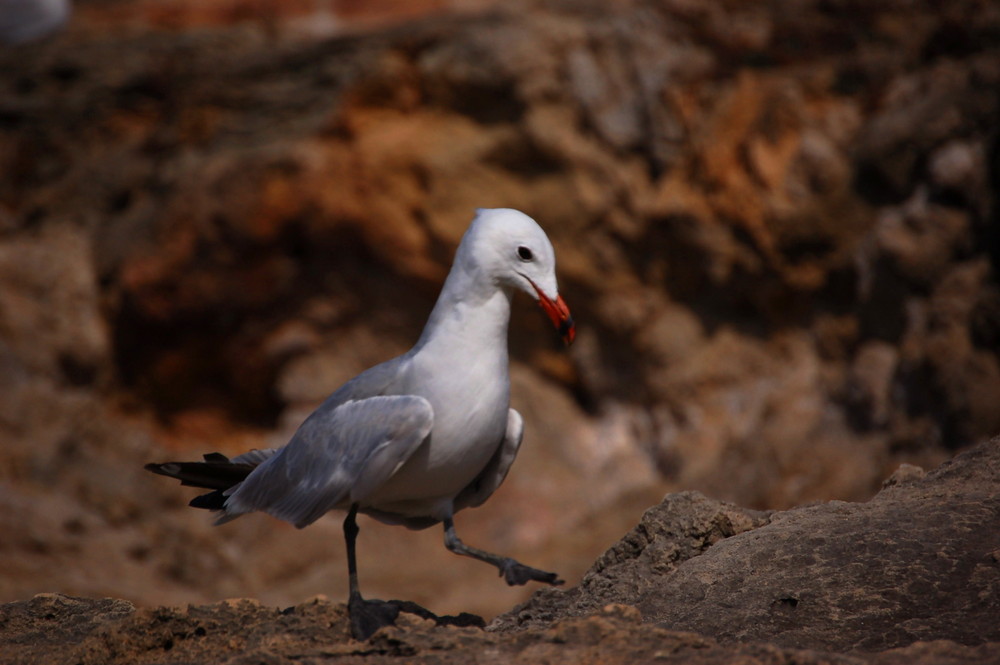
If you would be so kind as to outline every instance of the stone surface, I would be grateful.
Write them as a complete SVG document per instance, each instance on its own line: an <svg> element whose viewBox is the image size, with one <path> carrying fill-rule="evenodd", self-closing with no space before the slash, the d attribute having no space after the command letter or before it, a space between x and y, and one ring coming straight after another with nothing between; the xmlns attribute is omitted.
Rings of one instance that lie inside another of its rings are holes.
<svg viewBox="0 0 1000 665"><path fill-rule="evenodd" d="M1000 439L995 439L957 457L924 476L906 470L867 503L829 502L766 515L743 510L690 493L669 496L658 506L648 511L636 529L601 557L576 589L537 592L529 602L496 619L491 628L501 631L544 626L557 619L587 614L612 601L636 606L647 623L674 630L695 631L723 642L766 642L783 647L843 652L883 651L916 643L945 639L972 646L1000 640L1000 531L994 528L1000 518Z"/></svg>
<svg viewBox="0 0 1000 665"><path fill-rule="evenodd" d="M396 626L381 629L365 642L351 639L345 606L319 598L281 610L247 599L183 607L138 608L123 600L99 600L48 594L0 606L0 657L23 664L399 662L428 663L504 662L517 663L691 663L986 664L1000 659L1000 540L993 526L1000 515L1000 441L986 442L922 477L909 472L867 503L831 502L774 513L746 510L692 493L671 494L645 514L637 527L599 558L578 588L539 592L527 604L496 620L489 630L436 626L433 620L403 612Z"/></svg>
<svg viewBox="0 0 1000 665"><path fill-rule="evenodd" d="M654 596L663 592L662 580L684 562L703 553L721 540L768 523L769 514L709 499L695 492L668 494L661 503L647 510L636 527L598 558L577 586L566 590L548 589L536 591L529 602L497 618L490 626L491 630L503 631L531 627L544 627L557 618L569 616L586 616L609 604L636 605L648 592Z"/></svg>

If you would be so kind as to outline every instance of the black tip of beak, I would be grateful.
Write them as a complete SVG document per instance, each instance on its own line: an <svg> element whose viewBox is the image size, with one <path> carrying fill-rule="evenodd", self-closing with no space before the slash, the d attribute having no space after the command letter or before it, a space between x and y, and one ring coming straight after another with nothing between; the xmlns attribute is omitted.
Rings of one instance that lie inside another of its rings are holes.
<svg viewBox="0 0 1000 665"><path fill-rule="evenodd" d="M559 323L558 333L563 340L566 346L569 346L575 338L575 323L571 315Z"/></svg>

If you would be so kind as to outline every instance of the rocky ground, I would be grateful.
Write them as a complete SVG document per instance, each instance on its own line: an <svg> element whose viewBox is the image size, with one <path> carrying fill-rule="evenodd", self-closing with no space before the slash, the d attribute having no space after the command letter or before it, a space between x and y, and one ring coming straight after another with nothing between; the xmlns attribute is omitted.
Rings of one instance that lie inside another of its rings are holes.
<svg viewBox="0 0 1000 665"><path fill-rule="evenodd" d="M670 495L644 515L638 526L599 558L578 587L537 591L529 601L493 621L486 630L437 626L432 619L404 613L397 627L384 628L364 642L351 640L345 605L318 599L283 609L264 606L256 600L231 600L216 604L139 609L122 599L93 600L48 593L0 607L0 654L16 663L270 663L386 662L441 663L496 662L533 663L910 663L996 663L1000 657L1000 517L1000 438L971 450L928 474L913 466L904 468L868 503L831 502L771 513L748 510L691 492Z"/></svg>
<svg viewBox="0 0 1000 665"><path fill-rule="evenodd" d="M1000 135L1000 8L992 1L851 3L846 1L413 3L402 15L393 3L323 5L342 18L319 21L303 3L80 0L70 26L45 41L0 49L0 534L0 599L14 615L89 626L69 641L89 650L107 633L219 611L243 618L233 644L269 644L281 620L340 626L337 602L300 606L317 593L342 600L346 583L338 520L329 518L300 533L269 519L245 518L217 530L185 505L191 494L140 471L145 462L281 444L317 401L355 372L408 348L420 331L460 236L476 207L512 206L536 216L554 240L562 290L579 324L578 342L566 352L531 303L516 302L511 331L513 400L528 424L525 446L507 482L489 503L456 519L464 540L561 573L575 590L535 597L521 614L497 619L516 634L414 630L391 647L343 646L378 653L430 653L434 639L466 640L498 658L547 650L565 635L645 635L662 646L634 658L672 657L675 627L702 633L687 649L718 658L794 659L792 648L890 650L846 659L987 658L992 648L972 645L955 617L978 611L972 603L937 609L938 623L914 614L898 629L858 613L890 638L857 634L834 595L816 595L794 571L827 561L823 576L851 588L869 568L884 566L879 535L899 514L893 499L918 490L905 482L861 506L809 502L869 500L902 463L930 469L1000 432ZM362 580L371 595L412 599L439 613L475 612L491 619L528 599L531 589L504 589L483 566L448 555L437 530L412 533L363 522ZM596 589L591 563L668 491L672 496L640 524L673 515L717 545L678 544L676 584L639 591ZM962 539L959 501L927 497L936 537ZM737 549L761 534L789 542L787 553L751 562ZM126 599L140 608L193 605L203 610L132 610L120 602L30 598L39 592ZM856 552L836 550L855 531L840 509L878 526ZM906 592L939 599L931 577L946 572L927 563ZM927 560L924 540L898 533L899 554ZM872 610L889 617L907 602L886 587ZM229 641L205 627L204 641L173 640L178 650ZM757 579L773 558L789 569L770 586ZM770 605L739 605L754 588L768 589ZM766 632L795 619L782 634L815 637L799 645ZM263 605L210 605L231 597L253 597ZM980 560L968 579L988 583L990 568ZM828 631L830 617L846 617L840 634ZM710 612L744 606L743 619ZM818 543L809 528L839 535ZM996 598L978 582L984 608ZM944 543L939 566L956 560ZM95 611L125 623L94 622Z"/></svg>

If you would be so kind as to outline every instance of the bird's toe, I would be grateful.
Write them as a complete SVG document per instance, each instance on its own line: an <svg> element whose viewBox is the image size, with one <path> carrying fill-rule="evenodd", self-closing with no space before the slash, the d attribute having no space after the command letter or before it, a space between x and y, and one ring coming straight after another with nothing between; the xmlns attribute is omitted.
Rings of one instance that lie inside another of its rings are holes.
<svg viewBox="0 0 1000 665"><path fill-rule="evenodd" d="M536 581L557 586L564 583L556 573L543 571L523 564L513 559L507 558L504 561L500 572L510 586L519 585L523 585L530 581Z"/></svg>
<svg viewBox="0 0 1000 665"><path fill-rule="evenodd" d="M394 625L400 611L399 606L393 603L379 600L368 600L358 597L349 599L348 606L352 636L359 640L366 640L381 627Z"/></svg>

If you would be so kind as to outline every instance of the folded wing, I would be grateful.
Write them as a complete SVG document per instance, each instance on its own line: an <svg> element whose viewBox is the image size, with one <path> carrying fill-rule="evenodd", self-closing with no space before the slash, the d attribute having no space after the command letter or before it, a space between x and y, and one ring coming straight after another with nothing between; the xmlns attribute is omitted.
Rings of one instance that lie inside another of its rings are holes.
<svg viewBox="0 0 1000 665"><path fill-rule="evenodd" d="M384 483L403 464L430 433L433 422L433 409L427 400L418 396L379 396L347 401L338 405L319 409L304 422L290 442L257 466L242 483L229 490L220 524L250 511L264 511L301 529L343 502L361 502Z"/></svg>
<svg viewBox="0 0 1000 665"><path fill-rule="evenodd" d="M516 456L523 438L524 429L523 418L515 409L508 409L508 423L504 438L488 464L483 470L456 498L454 504L455 513L467 507L477 507L486 501L502 484Z"/></svg>

